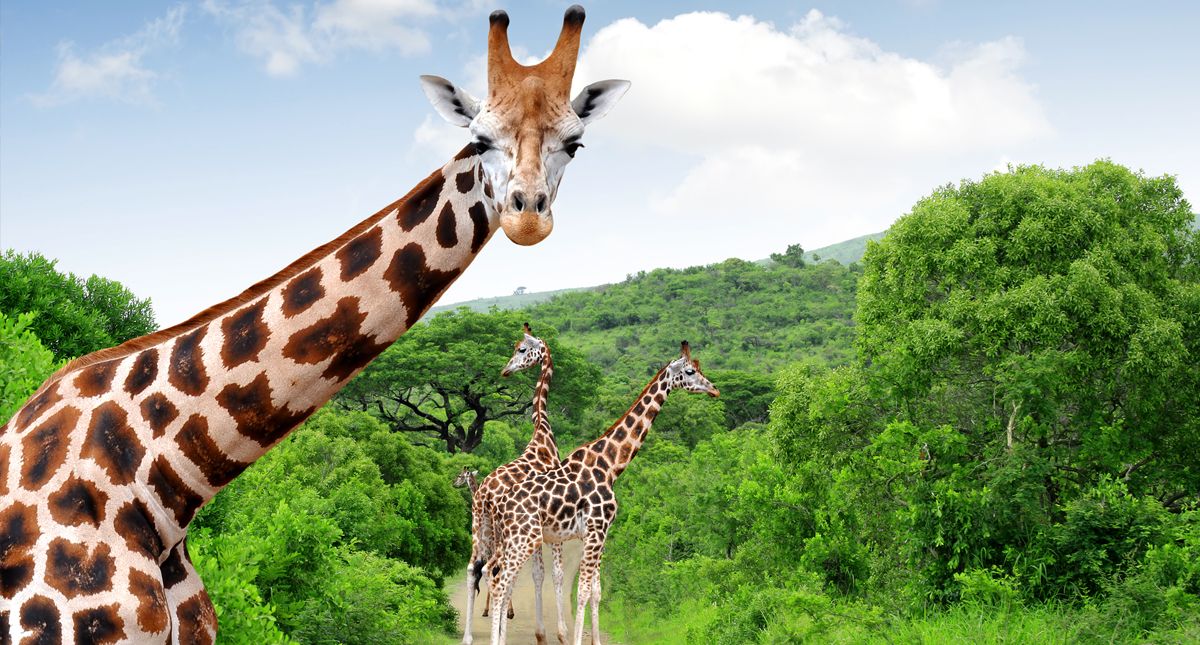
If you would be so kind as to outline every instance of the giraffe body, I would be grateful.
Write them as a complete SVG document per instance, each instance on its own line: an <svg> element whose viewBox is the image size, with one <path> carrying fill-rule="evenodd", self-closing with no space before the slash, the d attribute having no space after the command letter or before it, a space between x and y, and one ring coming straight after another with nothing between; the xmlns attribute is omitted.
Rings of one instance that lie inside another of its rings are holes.
<svg viewBox="0 0 1200 645"><path fill-rule="evenodd" d="M473 496L472 514L473 520L472 553L467 572L468 595L463 644L473 643L472 629L474 602L485 564L502 545L500 533L496 529L499 509L497 505L511 490L532 474L556 468L560 463L556 441L546 411L549 388L553 375L553 360L548 346L539 338L534 337L526 322L524 338L516 344L513 355L502 372L504 376L541 364L541 368L533 402L533 433L525 449L518 458L496 469L483 480ZM540 552L534 557L533 574L535 589L536 638L538 643L545 643L545 632L542 615L541 589L544 578L544 565ZM554 551L554 579L558 611L558 635L561 643L566 638L562 596L563 568L561 546L555 546ZM488 600L484 607L484 616L488 616L492 608L490 589ZM512 605L507 603L507 618L513 618Z"/></svg>
<svg viewBox="0 0 1200 645"><path fill-rule="evenodd" d="M575 619L574 644L581 645L584 615L590 600L593 644L599 645L598 609L601 591L598 570L607 534L618 510L618 503L612 486L636 454L661 407L672 390L681 389L718 396L720 392L702 375L698 362L691 359L689 349L685 341L682 356L659 371L643 390L624 416L597 439L577 449L555 469L530 475L498 503L502 509L497 524L503 542L487 566L492 572L492 644L505 642L505 619L495 611L511 595L513 580L526 560L540 550L543 543L558 544L573 539L583 540L584 548L580 564Z"/></svg>

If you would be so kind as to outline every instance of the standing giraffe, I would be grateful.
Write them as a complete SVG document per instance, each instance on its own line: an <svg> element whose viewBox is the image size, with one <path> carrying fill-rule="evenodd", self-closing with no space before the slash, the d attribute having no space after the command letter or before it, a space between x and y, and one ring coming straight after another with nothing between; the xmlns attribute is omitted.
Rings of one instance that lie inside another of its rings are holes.
<svg viewBox="0 0 1200 645"><path fill-rule="evenodd" d="M613 490L614 482L635 456L661 407L672 390L681 389L717 397L720 393L701 372L699 362L691 358L689 344L685 341L681 344L682 356L661 369L643 390L629 410L599 438L577 449L555 469L531 475L501 501L503 511L498 524L504 543L488 564L492 574L492 644L504 643L506 627L503 616L495 612L509 597L516 574L529 556L540 549L543 542L559 544L571 539L584 540L584 550L579 569L574 644L581 645L585 612L590 598L593 645L600 645L598 621L600 586L598 571L608 530L616 514L618 505Z"/></svg>
<svg viewBox="0 0 1200 645"><path fill-rule="evenodd" d="M453 123L470 128L475 140L401 199L234 298L206 310L182 324L79 358L51 376L0 433L0 643L76 642L213 643L217 628L215 611L187 554L184 537L195 513L222 488L292 430L421 317L470 263L499 226L516 244L534 245L553 228L550 208L566 163L572 158L585 125L606 113L629 85L609 80L589 86L573 103L568 97L585 13L578 7L568 8L555 51L542 64L524 68L513 61L507 44L507 14L495 11L489 20L489 98L477 101L442 78L422 77L423 88L437 110Z"/></svg>
<svg viewBox="0 0 1200 645"><path fill-rule="evenodd" d="M533 431L526 448L518 458L496 469L484 479L473 499L472 552L467 574L467 605L463 644L470 645L473 641L472 629L474 602L485 564L500 546L500 535L495 529L499 509L496 504L521 482L533 473L544 472L560 466L557 444L546 411L549 389L553 374L553 363L550 350L543 340L532 335L529 323L524 323L524 338L517 342L512 356L502 371L504 377L539 364L541 370L535 390L532 415ZM544 575L544 563L540 551L534 555L532 573L534 581L536 625L535 638L540 645L545 642L541 592ZM565 642L566 632L562 591L563 561L561 545L553 545L554 577L558 615L558 634L560 642ZM492 604L490 591L483 615L488 616ZM507 618L513 618L511 601L507 606Z"/></svg>

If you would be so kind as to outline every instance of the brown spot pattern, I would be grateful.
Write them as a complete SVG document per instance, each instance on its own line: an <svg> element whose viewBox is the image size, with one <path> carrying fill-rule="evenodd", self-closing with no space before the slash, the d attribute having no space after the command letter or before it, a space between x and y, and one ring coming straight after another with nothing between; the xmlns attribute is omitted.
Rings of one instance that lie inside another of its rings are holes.
<svg viewBox="0 0 1200 645"><path fill-rule="evenodd" d="M15 501L12 505L0 512L0 596L11 599L31 581L35 562L29 552L36 541L39 534L36 508Z"/></svg>
<svg viewBox="0 0 1200 645"><path fill-rule="evenodd" d="M23 464L21 486L27 490L34 491L38 490L54 475L64 462L69 443L69 435L79 421L81 413L77 408L68 406L61 409L46 420L36 428L26 434L22 441Z"/></svg>
<svg viewBox="0 0 1200 645"><path fill-rule="evenodd" d="M357 297L348 296L339 300L332 314L293 334L283 349L283 355L301 364L316 364L328 359L333 359L323 372L322 377L340 381L347 378L369 362L387 347L387 343L377 343L360 331L362 322L366 319L366 313L359 310Z"/></svg>
<svg viewBox="0 0 1200 645"><path fill-rule="evenodd" d="M81 397L91 397L108 392L115 372L116 362L111 360L87 366L80 371L73 382Z"/></svg>
<svg viewBox="0 0 1200 645"><path fill-rule="evenodd" d="M182 453L197 466L205 476L210 485L220 488L227 484L250 464L229 459L208 433L208 422L202 415L194 414L185 421L175 439Z"/></svg>
<svg viewBox="0 0 1200 645"><path fill-rule="evenodd" d="M146 389L157 378L158 370L158 349L149 349L139 354L135 360L125 381L124 388L131 396L136 396Z"/></svg>
<svg viewBox="0 0 1200 645"><path fill-rule="evenodd" d="M452 248L457 245L458 241L457 234L457 222L451 201L447 201L444 206L439 215L436 230L436 238L439 244L444 248Z"/></svg>
<svg viewBox="0 0 1200 645"><path fill-rule="evenodd" d="M73 543L63 538L56 538L49 545L47 566L45 578L47 584L70 598L112 590L112 580L115 569L115 560L110 554L110 547L106 544L97 544L94 549L89 549L86 544Z"/></svg>
<svg viewBox="0 0 1200 645"><path fill-rule="evenodd" d="M398 222L404 231L408 232L422 223L432 215L437 203L445 181L443 175L439 172L430 177L423 185L419 186L401 206L397 215Z"/></svg>
<svg viewBox="0 0 1200 645"><path fill-rule="evenodd" d="M217 396L218 403L230 413L236 423L239 433L258 442L265 447L273 444L306 418L313 411L294 412L286 408L276 408L271 401L271 391L266 374L261 374L244 387L234 384L227 385Z"/></svg>
<svg viewBox="0 0 1200 645"><path fill-rule="evenodd" d="M158 497L163 507L171 511L180 527L186 526L203 503L204 499L187 485L179 476L164 456L157 456L149 469L147 481Z"/></svg>
<svg viewBox="0 0 1200 645"><path fill-rule="evenodd" d="M457 278L462 270L456 268L449 271L431 269L427 264L425 255L420 245L414 242L396 251L384 277L389 283L392 290L400 294L406 310L406 328L411 327L444 290Z"/></svg>
<svg viewBox="0 0 1200 645"><path fill-rule="evenodd" d="M72 617L75 629L75 641L77 645L106 645L118 642L126 637L123 620L118 613L118 604L113 604L90 608L75 612Z"/></svg>
<svg viewBox="0 0 1200 645"><path fill-rule="evenodd" d="M30 634L21 640L20 645L61 645L62 639L61 616L53 601L45 596L35 595L24 603L20 611L20 624Z"/></svg>
<svg viewBox="0 0 1200 645"><path fill-rule="evenodd" d="M282 292L283 297L282 312L286 318L291 318L305 311L326 294L321 283L322 273L320 267L315 267L291 280Z"/></svg>
<svg viewBox="0 0 1200 645"><path fill-rule="evenodd" d="M148 575L134 568L130 571L129 582L129 593L139 600L136 615L137 623L141 630L148 633L157 633L163 631L168 625L169 617L163 584L157 577Z"/></svg>
<svg viewBox="0 0 1200 645"><path fill-rule="evenodd" d="M474 188L475 180L475 174L473 170L469 169L456 175L455 181L459 192L464 194L468 193Z"/></svg>
<svg viewBox="0 0 1200 645"><path fill-rule="evenodd" d="M72 475L60 488L48 497L49 507L54 520L63 526L77 526L88 523L98 528L105 516L105 506L109 496L92 482L84 480Z"/></svg>
<svg viewBox="0 0 1200 645"><path fill-rule="evenodd" d="M167 426L177 418L179 414L175 405L162 393L155 393L145 399L140 406L141 415L150 426L155 438L161 437L164 433Z"/></svg>
<svg viewBox="0 0 1200 645"><path fill-rule="evenodd" d="M203 351L199 346L207 331L207 327L201 327L192 332L181 336L176 341L172 350L168 372L168 376L170 383L183 393L195 396L200 395L206 388L209 380L203 362Z"/></svg>
<svg viewBox="0 0 1200 645"><path fill-rule="evenodd" d="M349 242L336 252L336 256L340 263L342 281L348 281L363 273L378 260L382 252L382 230L379 226L375 226Z"/></svg>
<svg viewBox="0 0 1200 645"><path fill-rule="evenodd" d="M160 566L161 574L164 586L169 589L186 580L188 573L182 557L183 546L179 545L171 550L170 555L163 562Z"/></svg>
<svg viewBox="0 0 1200 645"><path fill-rule="evenodd" d="M481 202L477 202L468 209L468 213L473 223L473 232L471 246L471 253L477 254L487 240L490 230L485 208Z"/></svg>
<svg viewBox="0 0 1200 645"><path fill-rule="evenodd" d="M121 485L131 483L146 451L139 441L134 431L128 423L126 411L113 401L109 401L102 404L94 410L82 451L81 456L91 458L105 470L110 480L115 484Z"/></svg>
<svg viewBox="0 0 1200 645"><path fill-rule="evenodd" d="M257 360L259 354L265 346L270 335L270 331L263 319L263 314L266 304L266 299L262 299L257 303L249 306L225 318L222 322L223 342L221 356L225 367L231 369L246 362Z"/></svg>
<svg viewBox="0 0 1200 645"><path fill-rule="evenodd" d="M16 422L10 427L14 430L27 427L42 412L63 398L59 391L59 384L57 381L25 404L16 417Z"/></svg>
<svg viewBox="0 0 1200 645"><path fill-rule="evenodd" d="M202 589L196 594L179 605L177 612L179 635L179 642L203 645L212 645L217 626L217 620L215 610L206 592Z"/></svg>
<svg viewBox="0 0 1200 645"><path fill-rule="evenodd" d="M123 505L117 512L114 519L114 527L117 533L124 538L127 548L134 553L143 554L153 561L157 561L164 549L161 539L151 520L151 514L141 501L133 500Z"/></svg>

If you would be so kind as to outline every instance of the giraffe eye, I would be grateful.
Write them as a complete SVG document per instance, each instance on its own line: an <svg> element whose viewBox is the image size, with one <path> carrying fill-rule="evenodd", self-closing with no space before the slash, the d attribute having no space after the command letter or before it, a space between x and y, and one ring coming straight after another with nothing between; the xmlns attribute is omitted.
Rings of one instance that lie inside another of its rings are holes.
<svg viewBox="0 0 1200 645"><path fill-rule="evenodd" d="M685 373L690 376L695 374L697 372L693 369L690 368L686 370L685 369Z"/></svg>
<svg viewBox="0 0 1200 645"><path fill-rule="evenodd" d="M570 157L573 159L578 149L585 147L585 145L575 140L564 143L564 147L563 151Z"/></svg>
<svg viewBox="0 0 1200 645"><path fill-rule="evenodd" d="M528 348L522 347L518 349L518 352L523 354L524 353L528 350L526 349Z"/></svg>

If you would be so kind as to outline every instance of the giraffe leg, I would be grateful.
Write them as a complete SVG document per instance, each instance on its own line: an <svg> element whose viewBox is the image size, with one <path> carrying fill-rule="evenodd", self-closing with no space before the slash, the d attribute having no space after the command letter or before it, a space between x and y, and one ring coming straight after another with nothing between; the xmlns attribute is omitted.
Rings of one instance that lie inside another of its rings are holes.
<svg viewBox="0 0 1200 645"><path fill-rule="evenodd" d="M535 640L538 645L545 645L546 641L543 614L542 591L545 573L544 569L543 550L539 547L532 556L532 574L534 585L535 609L536 622L535 633Z"/></svg>
<svg viewBox="0 0 1200 645"><path fill-rule="evenodd" d="M492 591L492 643L502 645L506 642L507 620L504 610L506 604L510 604L514 581L522 566L533 554L535 548L540 548L540 542L529 537L518 535L506 542L503 557L497 565L499 571L493 570L494 576L491 581Z"/></svg>
<svg viewBox="0 0 1200 645"><path fill-rule="evenodd" d="M577 608L575 616L575 645L582 645L584 622L588 603L596 588L595 578L598 574L598 568L603 548L605 535L603 531L589 530L585 540L584 549L580 564L577 597ZM597 626L597 618L593 614L593 627ZM598 642L598 634L593 634L593 642Z"/></svg>
<svg viewBox="0 0 1200 645"><path fill-rule="evenodd" d="M567 639L567 631L565 620L563 589L564 574L563 553L563 548L561 543L552 544L553 564L553 577L555 589L558 619L557 628L557 634L560 645L566 645Z"/></svg>
<svg viewBox="0 0 1200 645"><path fill-rule="evenodd" d="M165 591L167 608L173 628L171 639L172 645L214 645L217 629L217 618L215 610L200 578L188 556L185 538L173 547L169 556L160 567Z"/></svg>
<svg viewBox="0 0 1200 645"><path fill-rule="evenodd" d="M599 622L599 605L601 597L601 585L598 567L593 579L593 587L590 600L591 604L591 613L592 639L593 645L601 645L600 639Z"/></svg>

